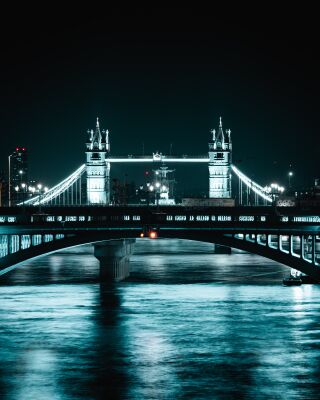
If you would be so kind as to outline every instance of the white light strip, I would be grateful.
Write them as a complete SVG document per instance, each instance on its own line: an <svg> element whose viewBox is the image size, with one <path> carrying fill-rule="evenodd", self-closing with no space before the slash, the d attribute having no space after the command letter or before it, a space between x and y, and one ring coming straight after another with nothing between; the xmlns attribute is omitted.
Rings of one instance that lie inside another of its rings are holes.
<svg viewBox="0 0 320 400"><path fill-rule="evenodd" d="M243 182L251 189L261 197L267 201L272 203L272 197L269 195L267 195L262 186L253 181L244 174L236 167L232 164L231 167L234 172L241 180Z"/></svg>
<svg viewBox="0 0 320 400"><path fill-rule="evenodd" d="M39 196L39 195L24 202L18 204L19 206L24 205L28 205L43 204L47 203L61 194L76 182L86 169L86 165L84 164L61 182L56 185L43 195ZM182 163L186 162L199 163L208 163L210 158L172 158L164 156L160 156L159 158L154 157L136 158L108 158L105 162L114 163L121 162L134 163L157 162L173 162ZM230 165L233 171L240 179L243 182L251 189L261 197L267 201L272 203L272 197L265 192L264 188L249 178L233 165Z"/></svg>
<svg viewBox="0 0 320 400"><path fill-rule="evenodd" d="M107 157L106 162L113 163L136 163L157 162L161 162L168 163L172 162L179 163L186 163L190 162L195 163L207 163L209 162L209 158L187 158L180 157L182 158L172 158L164 156L157 158L148 157L142 158L108 158Z"/></svg>

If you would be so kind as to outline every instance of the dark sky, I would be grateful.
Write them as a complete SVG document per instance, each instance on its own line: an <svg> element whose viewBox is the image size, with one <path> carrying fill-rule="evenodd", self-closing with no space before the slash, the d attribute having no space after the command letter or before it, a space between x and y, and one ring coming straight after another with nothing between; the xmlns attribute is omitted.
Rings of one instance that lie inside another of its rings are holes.
<svg viewBox="0 0 320 400"><path fill-rule="evenodd" d="M171 143L174 154L206 154L210 128L217 127L219 115L223 117L224 127L232 130L234 162L247 174L263 185L277 180L286 186L291 163L296 184L310 186L320 173L319 162L320 141L318 127L319 99L319 79L318 48L315 23L302 17L269 17L263 22L255 18L230 18L215 14L195 13L190 9L183 12L167 13L162 9L150 11L137 10L123 14L110 10L107 14L99 10L86 16L66 15L61 12L44 12L41 16L8 16L8 21L4 16L1 27L1 79L0 106L1 126L0 169L7 169L7 157L17 144L27 146L29 153L31 175L52 186L84 162L84 146L87 128L94 128L96 116L100 116L101 126L111 131L111 149L113 155L142 154L142 142L148 154L158 150L168 154ZM203 166L194 168L177 166L176 175L181 185L188 183L193 188L207 188L207 167ZM127 172L129 179L139 181L143 169L114 166L112 174L121 179Z"/></svg>

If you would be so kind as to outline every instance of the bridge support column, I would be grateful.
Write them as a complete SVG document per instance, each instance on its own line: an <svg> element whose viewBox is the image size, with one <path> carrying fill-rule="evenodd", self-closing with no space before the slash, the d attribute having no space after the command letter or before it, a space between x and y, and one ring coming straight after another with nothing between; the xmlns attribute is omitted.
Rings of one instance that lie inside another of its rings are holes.
<svg viewBox="0 0 320 400"><path fill-rule="evenodd" d="M214 243L215 248L214 249L214 254L231 254L231 248L223 245L215 244Z"/></svg>
<svg viewBox="0 0 320 400"><path fill-rule="evenodd" d="M316 265L316 236L314 235L312 235L312 263Z"/></svg>
<svg viewBox="0 0 320 400"><path fill-rule="evenodd" d="M101 279L105 281L109 281L118 282L128 277L130 273L129 266L129 258L133 251L135 239L123 239L119 240L104 241L94 245L94 254L96 258L100 261L100 275Z"/></svg>

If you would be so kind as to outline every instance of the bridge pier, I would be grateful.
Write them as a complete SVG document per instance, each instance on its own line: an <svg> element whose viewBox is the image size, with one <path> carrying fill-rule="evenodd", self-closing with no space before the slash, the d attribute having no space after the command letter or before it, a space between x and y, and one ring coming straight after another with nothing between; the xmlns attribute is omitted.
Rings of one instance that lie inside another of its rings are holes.
<svg viewBox="0 0 320 400"><path fill-rule="evenodd" d="M214 254L231 254L232 250L231 251L231 247L226 246L217 244L214 244Z"/></svg>
<svg viewBox="0 0 320 400"><path fill-rule="evenodd" d="M109 281L118 282L123 280L130 275L129 262L130 255L133 253L135 239L122 239L118 240L113 240L100 242L94 245L94 254L96 258L100 261L100 274L101 280L105 281Z"/></svg>

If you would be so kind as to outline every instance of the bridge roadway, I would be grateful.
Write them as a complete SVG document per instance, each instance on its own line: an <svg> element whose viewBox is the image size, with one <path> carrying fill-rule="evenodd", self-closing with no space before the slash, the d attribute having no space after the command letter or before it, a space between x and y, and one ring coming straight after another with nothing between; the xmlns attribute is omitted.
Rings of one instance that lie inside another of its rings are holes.
<svg viewBox="0 0 320 400"><path fill-rule="evenodd" d="M304 210L294 208L254 207L193 207L171 206L83 206L81 207L23 207L0 208L0 271L7 272L21 261L77 244L92 243L116 239L121 240L134 239L140 237L159 237L188 239L209 242L241 249L278 261L320 280L320 209Z"/></svg>

